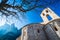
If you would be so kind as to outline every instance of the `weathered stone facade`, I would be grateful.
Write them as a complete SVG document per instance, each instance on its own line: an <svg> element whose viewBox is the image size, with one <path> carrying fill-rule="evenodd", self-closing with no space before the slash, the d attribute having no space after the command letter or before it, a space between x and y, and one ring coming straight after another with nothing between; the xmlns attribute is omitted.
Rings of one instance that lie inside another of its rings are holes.
<svg viewBox="0 0 60 40"><path fill-rule="evenodd" d="M48 40L60 40L60 26L59 25L60 21L59 23L60 19L56 19L58 20L54 20L49 23L46 25L45 26L44 28L43 28L47 36Z"/></svg>
<svg viewBox="0 0 60 40"><path fill-rule="evenodd" d="M24 31L23 33L24 33L24 34L22 34L22 39L25 40L26 39L26 40L46 40L46 37L44 31L43 31L43 25L40 24L32 24L28 26L28 25L25 28L27 28L27 30L25 29L27 31L21 30ZM27 35L25 33L27 32ZM24 35L25 34L25 35ZM25 38L24 38L25 37ZM27 38L27 39L26 38Z"/></svg>
<svg viewBox="0 0 60 40"><path fill-rule="evenodd" d="M22 29L22 35L20 36L20 39L19 38L17 40L60 40L60 19L59 16L56 15L56 14L54 14L54 12L49 12L50 11L52 10L48 8L44 10L41 15L42 18L43 18L44 21L43 23L28 24L28 25L24 26L24 28ZM49 21L46 17L47 17L46 15L50 15L53 19ZM48 11L49 13L48 13L47 14L45 13L45 10L47 10L48 9ZM44 12L45 14L43 14ZM45 15L44 17L43 15ZM51 14L48 14L51 13ZM46 18L46 19L45 19Z"/></svg>
<svg viewBox="0 0 60 40"><path fill-rule="evenodd" d="M52 21L49 23L45 25L43 25L39 23L34 24L26 25L22 30L21 40L60 40L60 24L59 26L60 22L60 19L58 19L53 21Z"/></svg>

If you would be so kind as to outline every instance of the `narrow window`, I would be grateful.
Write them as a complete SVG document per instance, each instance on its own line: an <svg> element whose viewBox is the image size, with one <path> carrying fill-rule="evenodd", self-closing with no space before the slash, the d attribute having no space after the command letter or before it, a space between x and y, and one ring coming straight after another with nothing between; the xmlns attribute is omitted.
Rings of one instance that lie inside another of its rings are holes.
<svg viewBox="0 0 60 40"><path fill-rule="evenodd" d="M59 30L55 27L54 26L55 31L57 31Z"/></svg>
<svg viewBox="0 0 60 40"><path fill-rule="evenodd" d="M40 31L41 30L37 29L37 32L40 33Z"/></svg>

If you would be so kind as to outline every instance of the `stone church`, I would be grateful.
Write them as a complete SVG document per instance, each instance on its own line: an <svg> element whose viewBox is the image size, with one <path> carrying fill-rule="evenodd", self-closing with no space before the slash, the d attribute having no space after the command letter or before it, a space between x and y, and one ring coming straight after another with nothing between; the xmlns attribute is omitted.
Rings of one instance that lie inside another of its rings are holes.
<svg viewBox="0 0 60 40"><path fill-rule="evenodd" d="M22 35L18 38L16 39L19 40L60 40L60 17L53 12L50 8L45 8L42 12L40 16L42 17L43 21L42 23L29 24L25 26L24 27L22 30ZM50 16L52 19L50 20L46 17Z"/></svg>

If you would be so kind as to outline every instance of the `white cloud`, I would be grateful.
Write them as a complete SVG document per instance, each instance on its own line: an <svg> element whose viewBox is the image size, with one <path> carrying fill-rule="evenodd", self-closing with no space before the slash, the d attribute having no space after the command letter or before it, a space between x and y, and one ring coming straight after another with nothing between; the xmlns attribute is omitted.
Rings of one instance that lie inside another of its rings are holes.
<svg viewBox="0 0 60 40"><path fill-rule="evenodd" d="M4 15L2 16L0 16L0 26L4 25L6 22L6 16Z"/></svg>

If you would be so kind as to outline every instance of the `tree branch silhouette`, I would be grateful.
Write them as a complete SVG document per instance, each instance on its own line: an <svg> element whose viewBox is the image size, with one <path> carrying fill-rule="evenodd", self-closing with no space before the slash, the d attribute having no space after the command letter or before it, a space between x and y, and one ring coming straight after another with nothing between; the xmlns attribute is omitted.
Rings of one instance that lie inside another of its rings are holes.
<svg viewBox="0 0 60 40"><path fill-rule="evenodd" d="M60 1L58 0L52 0L54 1L50 0L51 1L43 0L22 0L21 5L15 5L16 1L16 0L13 1L13 5L8 4L6 3L10 0L2 0L0 4L0 12L5 13L5 15L8 15L6 16L10 15L14 15L17 13L6 9L8 8L12 8L20 12L26 12L34 9L39 7L40 9L40 7L43 8L47 6L48 5L54 4L55 3ZM6 14L5 12L6 10ZM15 14L13 14L14 12ZM20 0L18 0L18 1L19 1ZM41 4L42 3L44 4ZM4 10L4 11L3 12L3 10Z"/></svg>

